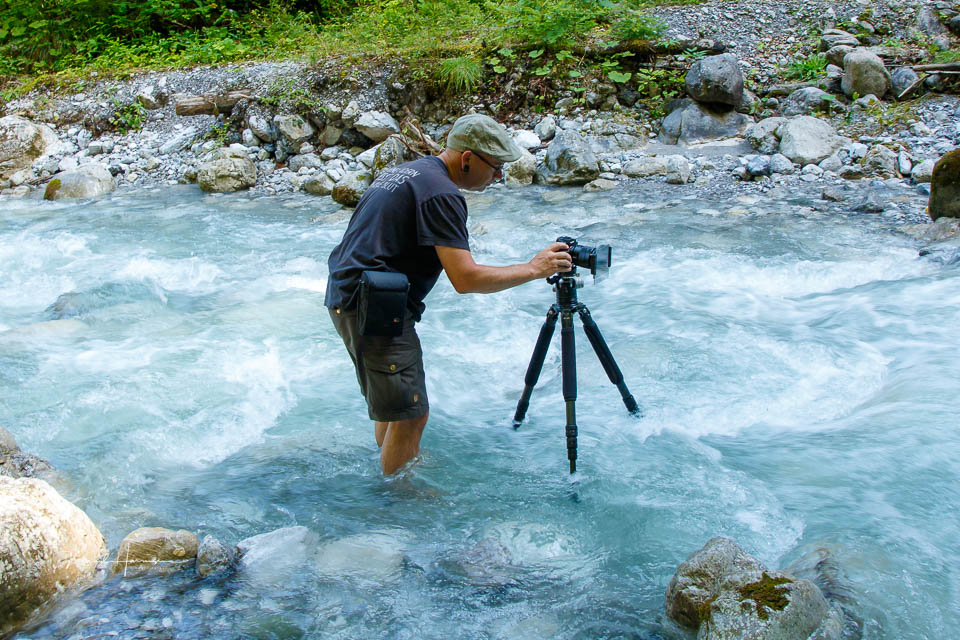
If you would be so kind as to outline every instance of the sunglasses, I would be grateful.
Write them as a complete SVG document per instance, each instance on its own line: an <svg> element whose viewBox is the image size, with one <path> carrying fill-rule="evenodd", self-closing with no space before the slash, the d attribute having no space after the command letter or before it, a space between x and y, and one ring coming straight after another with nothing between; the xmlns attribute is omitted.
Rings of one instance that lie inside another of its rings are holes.
<svg viewBox="0 0 960 640"><path fill-rule="evenodd" d="M495 165L478 154L474 151L473 155L481 160L491 168L494 170L494 174L502 173L503 166L502 162L500 165Z"/></svg>

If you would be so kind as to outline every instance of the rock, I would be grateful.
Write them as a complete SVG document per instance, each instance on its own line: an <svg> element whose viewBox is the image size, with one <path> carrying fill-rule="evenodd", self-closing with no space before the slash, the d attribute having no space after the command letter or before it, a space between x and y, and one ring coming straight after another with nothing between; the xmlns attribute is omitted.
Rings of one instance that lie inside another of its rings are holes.
<svg viewBox="0 0 960 640"><path fill-rule="evenodd" d="M316 535L303 526L295 526L276 530L248 538L237 544L236 549L239 555L238 567L243 573L243 579L257 585L273 588L288 581L296 575L301 576L304 572L316 545Z"/></svg>
<svg viewBox="0 0 960 640"><path fill-rule="evenodd" d="M351 100L341 113L340 118L342 120L349 126L353 126L360 112L360 104L355 100Z"/></svg>
<svg viewBox="0 0 960 640"><path fill-rule="evenodd" d="M12 478L36 478L55 483L61 479L55 468L47 461L31 454L19 451L14 440L12 449L4 450L0 443L0 475Z"/></svg>
<svg viewBox="0 0 960 640"><path fill-rule="evenodd" d="M822 51L827 51L833 47L840 45L845 45L853 47L859 47L861 43L854 35L842 30L836 29L828 29L822 33L820 47Z"/></svg>
<svg viewBox="0 0 960 640"><path fill-rule="evenodd" d="M841 44L832 47L826 51L825 56L829 64L831 64L842 68L844 59L846 55L854 50L854 46Z"/></svg>
<svg viewBox="0 0 960 640"><path fill-rule="evenodd" d="M825 187L822 192L821 197L822 199L834 202L841 202L846 200L854 191L853 187L843 184L845 185L836 185Z"/></svg>
<svg viewBox="0 0 960 640"><path fill-rule="evenodd" d="M834 105L834 99L832 95L816 87L804 87L790 94L783 102L781 108L782 114L786 117L790 117L798 115L807 115L817 111L829 111Z"/></svg>
<svg viewBox="0 0 960 640"><path fill-rule="evenodd" d="M936 165L936 160L928 159L913 167L911 175L912 178L915 183L927 183L931 182L934 169Z"/></svg>
<svg viewBox="0 0 960 640"><path fill-rule="evenodd" d="M951 19L948 24L948 28L956 35L960 36L960 13Z"/></svg>
<svg viewBox="0 0 960 640"><path fill-rule="evenodd" d="M842 161L838 155L834 154L821 161L817 166L824 171L828 171L837 172L841 169L843 165Z"/></svg>
<svg viewBox="0 0 960 640"><path fill-rule="evenodd" d="M260 115L249 114L246 121L247 126L256 137L262 141L268 143L275 142L277 138L275 131L266 118Z"/></svg>
<svg viewBox="0 0 960 640"><path fill-rule="evenodd" d="M198 168L197 183L204 192L232 192L249 188L256 185L257 168L244 152L228 148L219 150L217 159L203 164Z"/></svg>
<svg viewBox="0 0 960 640"><path fill-rule="evenodd" d="M882 145L874 145L868 151L862 162L865 172L887 177L895 176L897 172L897 153Z"/></svg>
<svg viewBox="0 0 960 640"><path fill-rule="evenodd" d="M796 171L794 164L787 157L780 153L776 153L770 157L770 168L772 173L784 174L787 175L792 174Z"/></svg>
<svg viewBox="0 0 960 640"><path fill-rule="evenodd" d="M945 154L936 164L932 172L931 189L928 204L928 213L935 222L938 218L960 218L960 150L955 150Z"/></svg>
<svg viewBox="0 0 960 640"><path fill-rule="evenodd" d="M749 158L746 165L747 170L752 177L765 176L770 176L772 172L770 156L759 155Z"/></svg>
<svg viewBox="0 0 960 640"><path fill-rule="evenodd" d="M372 175L375 177L386 168L402 164L412 159L412 155L400 136L391 136L378 146L374 159L374 164L372 168Z"/></svg>
<svg viewBox="0 0 960 640"><path fill-rule="evenodd" d="M0 477L0 636L5 637L23 624L36 608L64 589L89 579L93 576L98 563L106 554L105 542L99 530L81 510L61 497L48 483L38 479Z"/></svg>
<svg viewBox="0 0 960 640"><path fill-rule="evenodd" d="M663 157L644 157L627 162L623 167L622 172L629 177L648 177L656 175L665 175L667 171L667 160Z"/></svg>
<svg viewBox="0 0 960 640"><path fill-rule="evenodd" d="M354 128L374 142L377 143L383 142L386 138L395 133L400 133L400 126L390 114L380 111L369 111L360 115L353 124Z"/></svg>
<svg viewBox="0 0 960 640"><path fill-rule="evenodd" d="M900 151L897 155L897 169L902 176L909 176L912 172L913 162L911 157L906 151Z"/></svg>
<svg viewBox="0 0 960 640"><path fill-rule="evenodd" d="M882 101L876 96L872 94L866 94L868 95L858 98L854 103L854 108L864 110L882 106Z"/></svg>
<svg viewBox="0 0 960 640"><path fill-rule="evenodd" d="M849 145L846 148L852 161L858 161L863 159L866 155L869 149L865 144L857 142Z"/></svg>
<svg viewBox="0 0 960 640"><path fill-rule="evenodd" d="M923 232L919 235L919 239L929 242L937 242L960 238L960 218L954 218L942 217L928 225L923 225ZM925 255L922 250L920 255ZM951 243L957 248L955 243Z"/></svg>
<svg viewBox="0 0 960 640"><path fill-rule="evenodd" d="M748 128L745 133L745 137L754 148L761 153L769 154L773 153L779 148L780 140L777 133L781 126L787 122L787 118L777 117L773 117L764 119Z"/></svg>
<svg viewBox="0 0 960 640"><path fill-rule="evenodd" d="M922 32L928 36L933 37L945 35L948 33L948 29L941 23L936 9L930 6L924 6L919 12L917 19L917 26Z"/></svg>
<svg viewBox="0 0 960 640"><path fill-rule="evenodd" d="M844 179L851 180L863 178L864 174L861 166L856 165L854 166L843 166L838 173L839 177Z"/></svg>
<svg viewBox="0 0 960 640"><path fill-rule="evenodd" d="M198 130L194 127L188 127L170 138L159 147L159 153L164 155L179 152L187 148L191 144L198 134Z"/></svg>
<svg viewBox="0 0 960 640"><path fill-rule="evenodd" d="M377 153L379 145L375 146L362 152L356 156L356 160L369 169L371 169L375 166Z"/></svg>
<svg viewBox="0 0 960 640"><path fill-rule="evenodd" d="M319 169L324 166L324 162L322 158L313 153L290 156L287 161L288 169L293 172L298 172L303 168L312 168Z"/></svg>
<svg viewBox="0 0 960 640"><path fill-rule="evenodd" d="M532 184L536 173L536 160L535 156L525 149L521 149L521 157L515 161L504 165L503 173L505 182L508 187L513 187Z"/></svg>
<svg viewBox="0 0 960 640"><path fill-rule="evenodd" d="M63 172L72 171L78 168L79 164L76 158L68 156L61 159L57 166L57 172Z"/></svg>
<svg viewBox="0 0 960 640"><path fill-rule="evenodd" d="M674 111L664 119L661 128L660 141L669 144L693 145L743 136L753 122L752 118L748 115L733 111L721 113L701 104L689 103L684 107Z"/></svg>
<svg viewBox="0 0 960 640"><path fill-rule="evenodd" d="M544 116L534 128L534 133L538 136L540 140L545 142L550 140L554 137L557 128L556 121L552 116Z"/></svg>
<svg viewBox="0 0 960 640"><path fill-rule="evenodd" d="M847 141L839 136L827 122L811 116L798 116L785 122L778 131L780 138L779 151L793 162L803 165L820 162L840 149Z"/></svg>
<svg viewBox="0 0 960 640"><path fill-rule="evenodd" d="M306 120L300 116L291 114L285 115L279 114L275 116L273 121L281 139L285 141L291 149L298 149L301 144L309 139L315 132L313 126Z"/></svg>
<svg viewBox="0 0 960 640"><path fill-rule="evenodd" d="M309 193L315 195L320 195L325 196L331 194L336 183L332 178L325 173L307 178L303 183L303 189Z"/></svg>
<svg viewBox="0 0 960 640"><path fill-rule="evenodd" d="M742 99L744 84L742 73L735 54L723 54L703 58L692 65L685 79L685 88L688 94L695 100L699 102L724 105L736 108L740 105Z"/></svg>
<svg viewBox="0 0 960 640"><path fill-rule="evenodd" d="M57 200L65 198L94 198L113 191L116 187L116 183L108 168L100 164L88 164L71 171L56 174L48 183L44 195L45 200Z"/></svg>
<svg viewBox="0 0 960 640"><path fill-rule="evenodd" d="M598 178L584 185L583 190L586 192L595 192L606 191L614 189L617 185L616 181L604 178Z"/></svg>
<svg viewBox="0 0 960 640"><path fill-rule="evenodd" d="M49 155L59 151L61 144L53 130L45 125L41 124L36 124L18 116L6 116L0 119L0 181L7 179L15 173L21 170L30 168L35 160L45 155Z"/></svg>
<svg viewBox="0 0 960 640"><path fill-rule="evenodd" d="M860 201L854 206L854 210L865 213L882 213L884 209L884 205L886 198L875 190L867 192Z"/></svg>
<svg viewBox="0 0 960 640"><path fill-rule="evenodd" d="M336 183L331 193L333 199L340 204L351 207L356 206L371 181L371 173L368 171L353 171L346 173L342 179Z"/></svg>
<svg viewBox="0 0 960 640"><path fill-rule="evenodd" d="M141 104L145 108L149 110L157 109L163 106L166 102L166 95L159 91L152 84L141 88L135 95L135 100Z"/></svg>
<svg viewBox="0 0 960 640"><path fill-rule="evenodd" d="M136 530L127 535L121 543L112 567L113 573L122 573L124 577L134 577L149 574L165 574L172 573L195 563L199 544L197 536L185 530L174 530L155 527L145 527Z"/></svg>
<svg viewBox="0 0 960 640"><path fill-rule="evenodd" d="M844 94L850 97L856 94L862 96L873 94L882 98L889 91L891 84L891 78L880 57L866 50L858 49L846 55L844 59L844 75L841 85Z"/></svg>
<svg viewBox="0 0 960 640"><path fill-rule="evenodd" d="M611 154L638 149L647 146L648 142L647 138L642 138L624 133L616 133L611 135L588 135L584 136L584 141L590 149L597 154Z"/></svg>
<svg viewBox="0 0 960 640"><path fill-rule="evenodd" d="M599 175L599 164L595 154L589 149L579 133L575 131L562 130L557 132L549 146L542 166L537 171L536 178L538 182L553 185L581 185L596 179Z"/></svg>
<svg viewBox="0 0 960 640"><path fill-rule="evenodd" d="M235 550L229 550L224 547L220 541L210 535L206 535L199 543L196 554L196 570L199 577L203 578L207 576L224 570L230 567L234 561L236 556Z"/></svg>
<svg viewBox="0 0 960 640"><path fill-rule="evenodd" d="M666 158L666 168L665 181L670 184L676 184L680 185L689 183L691 171L691 167L687 159L681 155L671 155Z"/></svg>
<svg viewBox="0 0 960 640"><path fill-rule="evenodd" d="M513 133L513 140L521 148L529 150L538 147L541 143L541 139L535 132L524 130L520 130Z"/></svg>
<svg viewBox="0 0 960 640"><path fill-rule="evenodd" d="M943 91L946 85L945 76L937 73L933 73L925 78L923 83L925 87L931 91L938 92Z"/></svg>
<svg viewBox="0 0 960 640"><path fill-rule="evenodd" d="M15 438L10 432L1 426L0 427L0 454L10 454L19 452L20 450Z"/></svg>
<svg viewBox="0 0 960 640"><path fill-rule="evenodd" d="M344 130L343 128L328 124L324 129L321 135L321 143L323 147L331 147L337 144L340 140L343 134Z"/></svg>
<svg viewBox="0 0 960 640"><path fill-rule="evenodd" d="M891 79L891 88L895 97L899 98L904 92L915 84L919 78L918 74L910 67L898 67L892 71L890 75Z"/></svg>

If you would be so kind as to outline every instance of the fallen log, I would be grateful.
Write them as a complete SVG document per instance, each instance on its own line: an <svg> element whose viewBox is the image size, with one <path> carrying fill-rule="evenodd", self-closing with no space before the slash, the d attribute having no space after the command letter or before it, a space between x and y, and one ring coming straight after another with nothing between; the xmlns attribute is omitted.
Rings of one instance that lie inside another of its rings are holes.
<svg viewBox="0 0 960 640"><path fill-rule="evenodd" d="M913 70L919 72L923 71L932 72L945 71L943 72L960 71L960 62L955 62L953 63L944 63L936 64L916 65L912 66Z"/></svg>
<svg viewBox="0 0 960 640"><path fill-rule="evenodd" d="M254 99L258 98L251 91L232 91L225 94L210 93L198 95L178 94L174 95L176 115L181 116L204 115L216 115L230 112L240 99Z"/></svg>

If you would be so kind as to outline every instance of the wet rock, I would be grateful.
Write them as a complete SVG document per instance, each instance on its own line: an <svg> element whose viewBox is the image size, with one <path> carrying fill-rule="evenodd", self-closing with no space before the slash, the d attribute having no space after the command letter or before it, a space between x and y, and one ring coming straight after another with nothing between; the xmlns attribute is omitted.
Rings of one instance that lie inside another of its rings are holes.
<svg viewBox="0 0 960 640"><path fill-rule="evenodd" d="M0 454L10 454L19 452L20 450L15 438L8 430L0 426Z"/></svg>
<svg viewBox="0 0 960 640"><path fill-rule="evenodd" d="M881 213L885 207L886 197L875 191L871 191L866 194L863 197L854 207L854 210L865 213Z"/></svg>
<svg viewBox="0 0 960 640"><path fill-rule="evenodd" d="M236 558L235 550L224 547L220 541L211 535L206 535L199 543L196 556L196 570L199 577L203 578L222 571L230 567Z"/></svg>
<svg viewBox="0 0 960 640"><path fill-rule="evenodd" d="M544 116L534 128L534 133L538 136L540 140L545 142L551 140L555 135L557 128L556 120L551 116Z"/></svg>
<svg viewBox="0 0 960 640"><path fill-rule="evenodd" d="M761 153L770 154L775 152L779 147L780 143L780 139L777 133L780 129L782 125L786 124L787 119L780 117L773 117L761 120L746 130L745 136L748 141L755 149Z"/></svg>
<svg viewBox="0 0 960 640"><path fill-rule="evenodd" d="M166 574L175 572L195 563L199 543L196 535L185 530L175 530L153 527L144 527L136 530L127 535L121 543L112 567L113 573L121 573L125 577L135 577L150 574Z"/></svg>
<svg viewBox="0 0 960 640"><path fill-rule="evenodd" d="M809 116L798 116L785 122L778 131L780 138L779 151L793 162L803 165L819 162L836 152L848 141L837 135L833 128L825 121Z"/></svg>
<svg viewBox="0 0 960 640"><path fill-rule="evenodd" d="M369 111L360 115L353 124L354 128L371 140L376 143L383 142L386 138L395 133L400 133L400 126L390 114L380 111Z"/></svg>
<svg viewBox="0 0 960 640"><path fill-rule="evenodd" d="M936 165L936 160L928 159L914 166L911 175L912 178L915 183L927 183L931 182L934 169Z"/></svg>
<svg viewBox="0 0 960 640"><path fill-rule="evenodd" d="M346 206L354 207L357 204L371 182L371 173L368 171L352 171L346 173L343 178L336 183L331 193L332 198L337 202Z"/></svg>
<svg viewBox="0 0 960 640"><path fill-rule="evenodd" d="M377 530L344 537L324 544L317 551L314 562L319 575L340 580L346 577L355 577L367 580L386 581L398 577L403 565L403 550L407 537L401 530Z"/></svg>
<svg viewBox="0 0 960 640"><path fill-rule="evenodd" d="M852 47L859 47L861 43L852 33L837 29L828 29L822 33L820 47L822 51L827 51L839 45L844 45Z"/></svg>
<svg viewBox="0 0 960 640"><path fill-rule="evenodd" d="M219 150L217 159L202 164L198 169L197 182L201 189L206 192L232 192L247 189L256 184L257 169L242 146L238 148L227 148Z"/></svg>
<svg viewBox="0 0 960 640"><path fill-rule="evenodd" d="M669 184L675 184L680 185L688 183L691 175L691 167L689 162L683 155L671 155L666 158L666 168L665 181Z"/></svg>
<svg viewBox="0 0 960 640"><path fill-rule="evenodd" d="M960 218L960 150L954 150L944 155L936 164L932 174L931 191L928 203L928 212L931 218L935 221L940 218Z"/></svg>
<svg viewBox="0 0 960 640"><path fill-rule="evenodd" d="M906 97L901 95L915 84L919 78L918 74L910 67L897 67L891 73L891 89L893 93L897 98Z"/></svg>
<svg viewBox="0 0 960 640"><path fill-rule="evenodd" d="M816 87L804 87L792 93L783 101L781 110L782 114L786 117L801 115L807 115L819 111L829 111L834 105L834 99L832 95Z"/></svg>
<svg viewBox="0 0 960 640"><path fill-rule="evenodd" d="M842 185L834 185L826 187L822 190L821 199L834 202L842 202L848 199L857 190L849 185L844 184Z"/></svg>
<svg viewBox="0 0 960 640"><path fill-rule="evenodd" d="M661 126L660 141L669 144L691 145L728 139L744 135L753 122L753 118L748 115L733 111L720 112L700 103L690 103L673 112L665 118Z"/></svg>
<svg viewBox="0 0 960 640"><path fill-rule="evenodd" d="M60 150L61 145L54 131L45 125L41 124L35 124L19 116L6 116L0 119L0 181L7 179L15 173L22 170L30 168L37 159L45 155L56 153Z"/></svg>
<svg viewBox="0 0 960 640"><path fill-rule="evenodd" d="M865 172L875 174L884 177L890 177L896 175L897 161L897 153L882 145L874 145L869 150L863 160L862 164Z"/></svg>
<svg viewBox="0 0 960 640"><path fill-rule="evenodd" d="M94 198L112 192L116 187L116 183L112 175L106 166L97 163L82 166L72 171L66 171L55 175L47 184L44 196L45 200L58 200L66 198Z"/></svg>
<svg viewBox="0 0 960 640"><path fill-rule="evenodd" d="M694 63L685 78L685 88L687 92L694 100L704 103L724 105L735 108L741 104L744 85L743 76L735 54L723 54L704 58Z"/></svg>
<svg viewBox="0 0 960 640"><path fill-rule="evenodd" d="M557 132L553 140L548 147L543 164L538 170L536 176L537 182L554 185L581 185L596 179L599 175L599 164L595 155L588 147L579 133L575 131L563 130Z"/></svg>
<svg viewBox="0 0 960 640"><path fill-rule="evenodd" d="M306 179L302 185L304 190L311 194L325 196L331 194L336 183L331 177L324 173L314 176L312 176Z"/></svg>
<svg viewBox="0 0 960 640"><path fill-rule="evenodd" d="M583 190L586 192L594 192L613 190L617 185L616 181L604 178L599 178L583 186Z"/></svg>
<svg viewBox="0 0 960 640"><path fill-rule="evenodd" d="M48 461L31 454L22 452L17 449L5 450L0 449L0 476L15 478L37 478L49 482L55 483L61 479L57 471ZM14 448L17 443L13 442Z"/></svg>
<svg viewBox="0 0 960 640"><path fill-rule="evenodd" d="M0 477L0 604L0 636L6 636L17 629L40 605L64 589L93 577L98 562L106 555L105 541L99 530L81 510L64 499L47 483L38 479Z"/></svg>
<svg viewBox="0 0 960 640"><path fill-rule="evenodd" d="M504 165L503 173L506 186L513 187L532 184L536 173L536 160L535 156L525 149L521 149L521 157L515 161Z"/></svg>
<svg viewBox="0 0 960 640"><path fill-rule="evenodd" d="M889 91L891 84L891 78L885 67L882 59L874 53L858 48L844 57L844 75L841 85L843 91L848 97L857 94L861 96L872 94L882 98Z"/></svg>
<svg viewBox="0 0 960 640"><path fill-rule="evenodd" d="M665 175L667 171L667 163L665 157L644 157L627 162L622 168L622 172L629 177L648 177L656 175Z"/></svg>

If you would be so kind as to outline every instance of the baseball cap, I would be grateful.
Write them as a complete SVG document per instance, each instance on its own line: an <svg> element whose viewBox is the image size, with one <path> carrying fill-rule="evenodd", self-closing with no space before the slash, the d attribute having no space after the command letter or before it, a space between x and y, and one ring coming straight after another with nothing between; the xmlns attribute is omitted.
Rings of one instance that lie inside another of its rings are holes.
<svg viewBox="0 0 960 640"><path fill-rule="evenodd" d="M502 162L513 162L521 157L521 150L513 141L510 135L503 126L488 116L480 114L467 114L456 120L447 137L447 148L462 152L466 150L483 153Z"/></svg>

